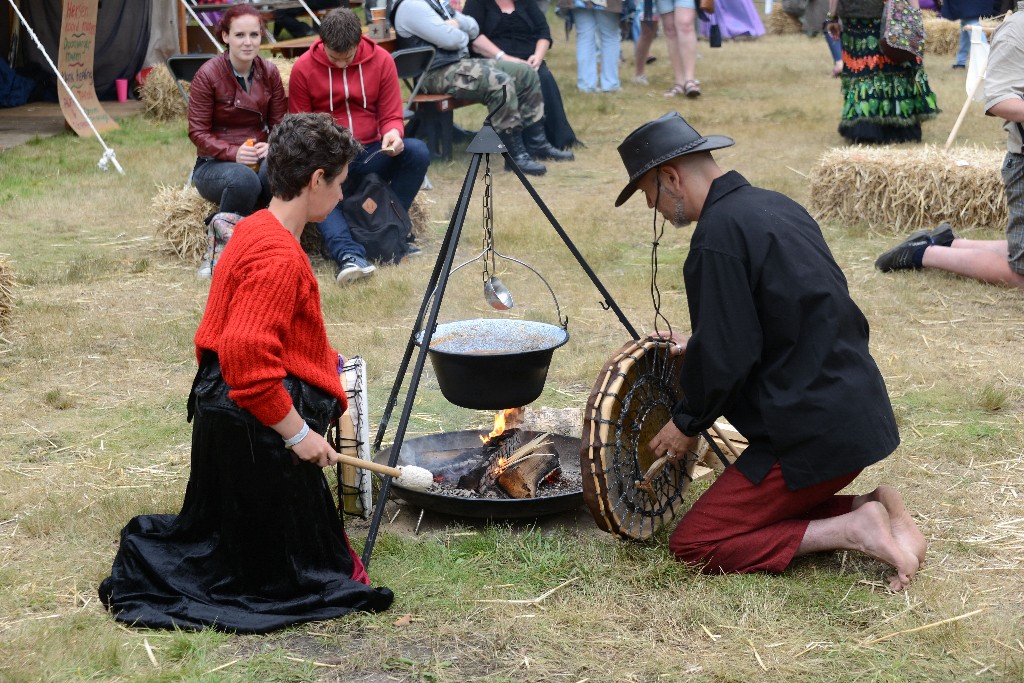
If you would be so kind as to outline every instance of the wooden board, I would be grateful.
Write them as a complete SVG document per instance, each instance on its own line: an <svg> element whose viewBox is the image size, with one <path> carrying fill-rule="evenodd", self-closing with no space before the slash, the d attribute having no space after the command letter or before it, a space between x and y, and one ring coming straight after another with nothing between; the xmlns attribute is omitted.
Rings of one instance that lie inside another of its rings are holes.
<svg viewBox="0 0 1024 683"><path fill-rule="evenodd" d="M57 67L71 91L61 86L59 92L59 102L66 121L79 136L85 137L93 135L93 127L101 133L120 127L100 104L95 90L93 69L98 0L64 0L62 22Z"/></svg>

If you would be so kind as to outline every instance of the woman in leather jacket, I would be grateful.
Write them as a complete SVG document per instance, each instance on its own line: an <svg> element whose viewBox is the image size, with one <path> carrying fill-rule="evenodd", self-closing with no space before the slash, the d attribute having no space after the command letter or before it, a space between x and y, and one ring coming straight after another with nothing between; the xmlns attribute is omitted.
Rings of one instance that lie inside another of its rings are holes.
<svg viewBox="0 0 1024 683"><path fill-rule="evenodd" d="M287 110L286 98L280 75L274 63L258 56L264 20L253 7L237 5L226 10L216 28L228 51L205 63L196 74L190 88L188 117L189 137L196 146L198 156L191 180L202 197L219 205L220 211L246 216L269 203L270 193L265 167L269 132L283 117Z"/></svg>

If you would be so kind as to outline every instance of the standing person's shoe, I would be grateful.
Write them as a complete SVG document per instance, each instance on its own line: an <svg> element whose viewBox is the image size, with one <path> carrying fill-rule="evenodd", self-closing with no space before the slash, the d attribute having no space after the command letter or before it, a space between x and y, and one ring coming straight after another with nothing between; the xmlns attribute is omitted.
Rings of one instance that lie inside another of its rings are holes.
<svg viewBox="0 0 1024 683"><path fill-rule="evenodd" d="M557 161L571 161L575 159L574 154L570 151L560 150L551 145L546 136L543 119L525 128L523 132L523 138L526 149L532 158L539 160L551 159Z"/></svg>
<svg viewBox="0 0 1024 683"><path fill-rule="evenodd" d="M950 247L952 243L956 238L951 226L948 222L944 222L940 224L928 234L932 240L933 244L937 246Z"/></svg>
<svg viewBox="0 0 1024 683"><path fill-rule="evenodd" d="M418 256L422 254L422 250L414 240L410 239L406 243L406 257L413 257Z"/></svg>
<svg viewBox="0 0 1024 683"><path fill-rule="evenodd" d="M898 245L882 254L875 262L875 267L883 272L890 272L896 270L919 269L923 267L921 260L925 249L934 244L932 239L927 231L922 230L913 233L906 239Z"/></svg>
<svg viewBox="0 0 1024 683"><path fill-rule="evenodd" d="M346 285L361 279L369 277L375 270L375 266L371 264L363 258L350 254L345 254L340 261L335 275L337 284L342 285Z"/></svg>
<svg viewBox="0 0 1024 683"><path fill-rule="evenodd" d="M512 158L524 174L540 176L546 174L546 167L533 159L527 151L524 145L521 127L498 132L500 138ZM505 169L511 170L510 164L506 160Z"/></svg>

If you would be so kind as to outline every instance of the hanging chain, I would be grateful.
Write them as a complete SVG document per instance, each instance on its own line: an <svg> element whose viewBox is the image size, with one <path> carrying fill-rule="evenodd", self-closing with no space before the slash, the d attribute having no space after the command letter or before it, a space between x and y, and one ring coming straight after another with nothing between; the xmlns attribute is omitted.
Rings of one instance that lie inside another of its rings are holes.
<svg viewBox="0 0 1024 683"><path fill-rule="evenodd" d="M659 215L658 206L660 202L661 186L659 177L656 187L656 200L654 208L652 221L653 237L651 255L651 273L650 290L654 311L653 327L655 336L663 336L659 330L659 319L663 321L668 328L668 336L672 336L672 329L671 324L661 311L661 293L657 282L658 266L657 252L660 240L664 233L665 218L663 216L659 227L658 220Z"/></svg>
<svg viewBox="0 0 1024 683"><path fill-rule="evenodd" d="M493 226L493 199L492 176L490 166L490 154L485 155L486 162L484 176L483 211L483 242L482 246L484 253L483 264L484 262L483 280L486 284L490 277L490 271L495 269Z"/></svg>

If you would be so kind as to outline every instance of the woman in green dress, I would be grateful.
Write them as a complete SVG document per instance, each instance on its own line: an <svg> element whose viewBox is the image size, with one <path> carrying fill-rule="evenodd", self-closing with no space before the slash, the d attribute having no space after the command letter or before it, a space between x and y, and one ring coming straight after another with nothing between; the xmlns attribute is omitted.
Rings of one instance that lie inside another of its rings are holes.
<svg viewBox="0 0 1024 683"><path fill-rule="evenodd" d="M920 57L901 63L893 62L881 51L880 34L885 4L883 0L831 0L825 26L829 36L841 40L843 56L841 79L843 104L839 133L852 143L880 144L921 141L921 122L934 118L939 112L935 93L931 90ZM909 0L915 7L919 0Z"/></svg>

